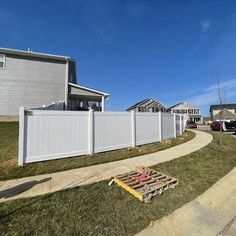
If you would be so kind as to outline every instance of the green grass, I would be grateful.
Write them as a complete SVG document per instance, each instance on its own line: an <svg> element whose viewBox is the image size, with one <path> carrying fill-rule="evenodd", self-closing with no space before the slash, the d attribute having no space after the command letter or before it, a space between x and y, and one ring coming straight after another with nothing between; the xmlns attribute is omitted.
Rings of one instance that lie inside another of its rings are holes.
<svg viewBox="0 0 236 236"><path fill-rule="evenodd" d="M0 142L0 180L12 179L17 178L28 176L50 173L62 171L77 168L110 162L129 158L137 156L155 152L166 149L185 142L190 140L195 137L195 133L191 132L186 132L181 136L175 139L168 140L165 142L160 143L156 143L140 146L136 148L122 149L114 151L107 152L96 154L92 156L84 156L68 158L61 159L50 161L36 163L32 164L28 164L22 167L17 166L18 138L18 122L0 122L0 135L1 133Z"/></svg>
<svg viewBox="0 0 236 236"><path fill-rule="evenodd" d="M16 159L18 154L18 122L0 122L0 163L2 163L5 161L11 160L12 159Z"/></svg>
<svg viewBox="0 0 236 236"><path fill-rule="evenodd" d="M169 214L186 203L192 200L202 193L230 171L236 164L236 138L225 135L223 135L223 145L219 148L219 133L213 133L214 137L213 142L199 151L177 159L154 166L153 168L178 178L181 183L173 190L168 190L162 195L154 198L150 204L144 204L122 189L115 185L107 186L108 181L101 182L34 198L17 200L10 202L0 204L0 229L1 235L133 235L148 226L150 222L158 219Z"/></svg>

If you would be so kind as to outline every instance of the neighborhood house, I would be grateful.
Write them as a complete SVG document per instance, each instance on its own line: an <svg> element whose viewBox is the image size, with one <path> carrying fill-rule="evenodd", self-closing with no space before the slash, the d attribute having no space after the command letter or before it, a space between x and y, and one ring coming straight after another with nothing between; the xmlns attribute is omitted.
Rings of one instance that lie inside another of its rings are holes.
<svg viewBox="0 0 236 236"><path fill-rule="evenodd" d="M158 111L165 112L166 110L166 106L161 103L162 102L157 101L152 98L147 98L131 106L126 110L128 111L145 112L160 112Z"/></svg>
<svg viewBox="0 0 236 236"><path fill-rule="evenodd" d="M184 116L185 123L187 121L191 121L199 123L200 122L202 117L200 113L200 109L187 102L182 102L168 108L167 111L173 113L185 115Z"/></svg>
<svg viewBox="0 0 236 236"><path fill-rule="evenodd" d="M109 94L98 90L79 85L76 74L76 61L71 57L47 54L34 52L30 50L26 51L16 50L12 49L0 48L0 116L17 116L19 111L19 107L24 107L27 109L45 107L49 109L58 109L58 108L66 110L88 110L90 107L97 111L105 111L105 101ZM62 105L64 106L58 106L58 104Z"/></svg>
<svg viewBox="0 0 236 236"><path fill-rule="evenodd" d="M234 104L225 104L219 105L221 104L211 105L210 108L210 116L212 120L216 120L220 118L217 118L217 116L220 112L222 109L227 115L228 116L224 118L228 119L226 118L230 119L234 119L236 112L236 103L232 103Z"/></svg>

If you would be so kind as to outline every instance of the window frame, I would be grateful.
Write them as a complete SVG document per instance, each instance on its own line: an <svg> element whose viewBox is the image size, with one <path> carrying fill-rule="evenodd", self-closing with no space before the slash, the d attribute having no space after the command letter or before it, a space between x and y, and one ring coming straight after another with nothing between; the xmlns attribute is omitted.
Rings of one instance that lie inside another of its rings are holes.
<svg viewBox="0 0 236 236"><path fill-rule="evenodd" d="M6 64L6 55L5 54L1 54L0 52L0 57L3 56L3 67L0 67L0 69L4 69Z"/></svg>

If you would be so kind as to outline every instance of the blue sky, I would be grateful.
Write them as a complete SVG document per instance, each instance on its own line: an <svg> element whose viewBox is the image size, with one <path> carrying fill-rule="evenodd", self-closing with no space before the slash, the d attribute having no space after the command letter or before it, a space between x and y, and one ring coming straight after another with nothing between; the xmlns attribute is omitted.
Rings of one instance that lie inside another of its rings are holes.
<svg viewBox="0 0 236 236"><path fill-rule="evenodd" d="M122 110L142 99L152 97L162 102L168 106L183 101L188 101L200 107L204 115L208 115L209 105L218 102L214 84L216 83L218 73L223 86L226 88L226 103L236 102L236 1L229 0L225 1L187 1L181 0L165 1L118 0L52 1L46 0L36 1L13 1L1 1L0 12L0 47L14 48L26 50L30 48L34 51L72 56L77 60L78 83L82 85L88 86L105 91L111 94L107 106L108 110Z"/></svg>

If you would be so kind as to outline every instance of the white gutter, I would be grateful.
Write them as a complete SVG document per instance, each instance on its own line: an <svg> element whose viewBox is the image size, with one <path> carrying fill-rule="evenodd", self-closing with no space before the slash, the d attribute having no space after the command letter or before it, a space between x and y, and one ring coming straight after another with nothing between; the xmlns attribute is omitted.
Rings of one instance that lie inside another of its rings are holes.
<svg viewBox="0 0 236 236"><path fill-rule="evenodd" d="M69 58L72 60L73 60L71 57L67 56L56 55L43 53L36 52L30 51L26 51L14 49L4 48L0 48L0 53L5 54L19 55L23 56L27 56L39 58L52 59L65 61L68 57Z"/></svg>

